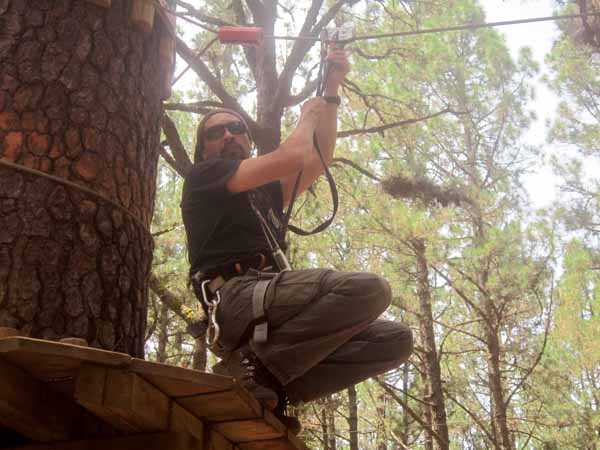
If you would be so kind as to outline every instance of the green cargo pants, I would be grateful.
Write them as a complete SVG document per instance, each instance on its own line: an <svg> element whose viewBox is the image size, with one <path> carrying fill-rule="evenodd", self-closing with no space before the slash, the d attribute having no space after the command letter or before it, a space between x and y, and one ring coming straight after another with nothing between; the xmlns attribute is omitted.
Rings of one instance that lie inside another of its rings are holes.
<svg viewBox="0 0 600 450"><path fill-rule="evenodd" d="M378 275L367 273L338 272L327 269L308 269L282 273L266 292L265 307L269 329L268 341L262 345L251 340L253 327L252 294L258 277L249 275L232 278L221 289L222 300L217 317L221 328L220 346L226 351L231 351L248 343L262 362L281 383L292 403L307 402L343 389L375 375L391 370L407 360L413 349L412 331L404 324L378 319L391 302L391 291L388 283Z"/></svg>

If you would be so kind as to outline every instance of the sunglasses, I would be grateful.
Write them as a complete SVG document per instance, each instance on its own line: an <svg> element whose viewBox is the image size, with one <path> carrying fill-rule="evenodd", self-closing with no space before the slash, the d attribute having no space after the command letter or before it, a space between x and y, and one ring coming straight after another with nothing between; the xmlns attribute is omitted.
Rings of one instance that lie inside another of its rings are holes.
<svg viewBox="0 0 600 450"><path fill-rule="evenodd" d="M246 125L241 121L235 121L237 122L232 122L214 126L204 130L204 137L210 141L219 139L223 137L226 129L233 135L241 135L247 132Z"/></svg>

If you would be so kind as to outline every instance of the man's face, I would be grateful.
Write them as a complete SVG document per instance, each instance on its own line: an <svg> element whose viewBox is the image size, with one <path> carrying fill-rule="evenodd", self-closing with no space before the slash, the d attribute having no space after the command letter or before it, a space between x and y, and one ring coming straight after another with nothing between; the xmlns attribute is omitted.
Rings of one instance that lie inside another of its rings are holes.
<svg viewBox="0 0 600 450"><path fill-rule="evenodd" d="M218 157L236 160L249 158L251 145L244 123L236 115L225 113L218 113L210 117L205 124L203 132L204 146L204 159L210 159Z"/></svg>

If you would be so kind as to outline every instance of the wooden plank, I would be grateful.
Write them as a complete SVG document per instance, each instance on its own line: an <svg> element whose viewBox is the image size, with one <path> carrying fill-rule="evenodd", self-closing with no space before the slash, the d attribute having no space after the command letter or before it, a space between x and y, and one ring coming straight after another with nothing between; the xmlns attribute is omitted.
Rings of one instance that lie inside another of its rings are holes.
<svg viewBox="0 0 600 450"><path fill-rule="evenodd" d="M214 422L260 418L263 414L263 409L260 403L242 388L235 384L232 389L228 391L197 395L178 399L177 402L197 417L207 421Z"/></svg>
<svg viewBox="0 0 600 450"><path fill-rule="evenodd" d="M60 442L49 444L30 445L10 448L12 450L131 450L135 449L152 450L204 450L203 443L195 438L186 433L161 433L157 434L148 434L107 438L65 442Z"/></svg>
<svg viewBox="0 0 600 450"><path fill-rule="evenodd" d="M265 411L263 418L241 420L235 421L222 422L214 425L214 429L231 441L235 443L248 442L260 440L269 440L283 437L287 437L287 429L270 411Z"/></svg>
<svg viewBox="0 0 600 450"><path fill-rule="evenodd" d="M235 450L234 445L222 435L214 430L210 431L208 446L206 450Z"/></svg>
<svg viewBox="0 0 600 450"><path fill-rule="evenodd" d="M135 373L125 370L108 368L104 390L103 404L117 414L127 422L139 427L140 431L150 432L155 431L162 431L168 429L170 410L170 399L162 392Z"/></svg>
<svg viewBox="0 0 600 450"><path fill-rule="evenodd" d="M105 420L117 429L127 431L151 432L168 430L169 426L171 400L163 393L138 375L127 370L110 368L94 365L86 365L80 369L76 382L75 395L76 401L86 409Z"/></svg>
<svg viewBox="0 0 600 450"><path fill-rule="evenodd" d="M70 437L74 422L79 418L82 412L80 408L74 403L48 388L45 384L37 380L22 370L0 359L0 425L10 428L29 438L40 441L48 441L66 439Z"/></svg>
<svg viewBox="0 0 600 450"><path fill-rule="evenodd" d="M90 3L92 3L102 7L109 8L111 5L112 0L86 0Z"/></svg>
<svg viewBox="0 0 600 450"><path fill-rule="evenodd" d="M86 364L80 368L75 382L74 397L77 403L96 416L104 420L118 430L131 432L140 431L139 427L132 423L125 420L118 414L104 404L104 395L108 369L102 366Z"/></svg>
<svg viewBox="0 0 600 450"><path fill-rule="evenodd" d="M132 358L126 354L50 341L21 337L0 339L0 356L12 364L18 366L39 379L45 381L52 381L74 377L83 363L88 362L114 367L124 367L129 365Z"/></svg>
<svg viewBox="0 0 600 450"><path fill-rule="evenodd" d="M205 428L204 423L175 402L171 403L171 410L169 424L169 430L179 432L186 432L197 439L201 442L204 442L204 430Z"/></svg>
<svg viewBox="0 0 600 450"><path fill-rule="evenodd" d="M205 373L200 371L133 358L131 363L130 370L137 373L157 387L167 395L174 398L221 391L230 390L234 385L233 378L218 375Z"/></svg>
<svg viewBox="0 0 600 450"><path fill-rule="evenodd" d="M290 441L285 438L281 438L279 439L267 440L244 443L238 444L239 450L299 450Z"/></svg>
<svg viewBox="0 0 600 450"><path fill-rule="evenodd" d="M155 8L152 2L148 0L132 0L131 19L132 23L139 29L148 35L152 32L154 25Z"/></svg>

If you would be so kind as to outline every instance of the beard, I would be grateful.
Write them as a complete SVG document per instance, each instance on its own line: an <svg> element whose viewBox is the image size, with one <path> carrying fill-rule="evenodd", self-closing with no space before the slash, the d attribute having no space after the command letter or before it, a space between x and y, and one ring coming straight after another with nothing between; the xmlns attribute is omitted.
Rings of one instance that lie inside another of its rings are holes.
<svg viewBox="0 0 600 450"><path fill-rule="evenodd" d="M241 145L236 142L226 142L220 154L222 159L233 160L239 160L248 158L248 152Z"/></svg>

